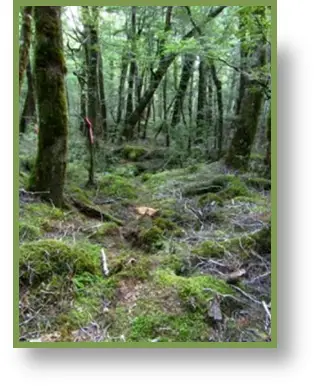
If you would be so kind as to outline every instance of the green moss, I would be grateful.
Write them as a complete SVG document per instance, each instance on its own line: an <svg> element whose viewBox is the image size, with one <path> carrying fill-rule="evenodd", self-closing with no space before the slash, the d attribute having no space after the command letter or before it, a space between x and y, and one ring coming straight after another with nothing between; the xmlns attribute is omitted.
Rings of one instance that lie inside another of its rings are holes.
<svg viewBox="0 0 318 389"><path fill-rule="evenodd" d="M173 222L168 219L162 217L158 217L153 220L153 225L159 228L166 233L170 234L177 237L180 237L184 235L184 233L181 228L179 228L177 224Z"/></svg>
<svg viewBox="0 0 318 389"><path fill-rule="evenodd" d="M110 265L111 274L115 273L120 279L125 278L130 278L134 280L139 280L143 281L149 279L153 265L151 257L143 255L139 253L132 253L126 254L126 253L121 256L118 256Z"/></svg>
<svg viewBox="0 0 318 389"><path fill-rule="evenodd" d="M100 249L96 246L85 244L71 246L63 242L55 240L42 240L23 244L20 247L20 282L24 284L35 286L42 282L49 282L53 275L69 276L86 272L93 274L100 274L100 261L99 259Z"/></svg>
<svg viewBox="0 0 318 389"><path fill-rule="evenodd" d="M247 185L258 190L270 190L271 188L271 180L266 179L261 177L249 177L246 181Z"/></svg>
<svg viewBox="0 0 318 389"><path fill-rule="evenodd" d="M140 231L139 236L139 242L141 247L149 251L153 251L162 248L163 244L163 237L164 233L163 230L156 226L154 226L150 228L145 230Z"/></svg>
<svg viewBox="0 0 318 389"><path fill-rule="evenodd" d="M93 237L97 237L112 236L117 235L119 230L118 231L118 226L116 223L112 222L108 222L104 223L100 226L97 229L91 236Z"/></svg>
<svg viewBox="0 0 318 389"><path fill-rule="evenodd" d="M172 270L175 274L180 274L184 265L184 263L181 257L177 255L173 254L163 258L160 262L160 268Z"/></svg>
<svg viewBox="0 0 318 389"><path fill-rule="evenodd" d="M155 281L159 287L174 287L176 288L181 299L187 304L189 300L192 297L196 299L198 303L198 307L206 308L206 304L211 297L211 293L207 293L205 290L207 287L216 293L227 294L231 294L232 290L228 284L222 280L221 280L209 275L186 277L179 276L168 270L164 270L158 269L155 275Z"/></svg>
<svg viewBox="0 0 318 389"><path fill-rule="evenodd" d="M201 207L204 207L205 205L213 203L213 202L220 206L223 206L223 201L221 197L216 194L212 193L208 193L203 195L199 198L198 202Z"/></svg>
<svg viewBox="0 0 318 389"><path fill-rule="evenodd" d="M218 191L219 196L225 200L229 200L235 197L242 196L249 196L250 193L246 185L239 179L235 179L230 182L226 188L219 192Z"/></svg>
<svg viewBox="0 0 318 389"><path fill-rule="evenodd" d="M41 237L41 229L37 226L32 225L28 223L22 222L20 222L19 225L19 237L20 241L31 241L37 239Z"/></svg>
<svg viewBox="0 0 318 389"><path fill-rule="evenodd" d="M129 160L133 161L137 161L147 153L147 150L141 146L125 145L122 152L123 157Z"/></svg>
<svg viewBox="0 0 318 389"><path fill-rule="evenodd" d="M207 258L223 258L227 251L228 253L239 255L241 259L247 259L250 257L251 249L261 254L266 254L270 253L271 249L271 231L270 227L265 227L257 232L236 237L222 241L217 243L212 241L206 241L202 243L196 247L192 250L192 254Z"/></svg>
<svg viewBox="0 0 318 389"><path fill-rule="evenodd" d="M99 186L102 193L106 196L113 196L131 199L137 198L137 187L130 183L126 178L119 176L109 174L101 178L99 182Z"/></svg>
<svg viewBox="0 0 318 389"><path fill-rule="evenodd" d="M178 342L201 341L208 341L209 326L204 322L204 318L199 313L192 313L190 314L185 314L178 316L161 314L153 315L147 315L139 316L133 319L131 331L128 340L133 342L148 341L155 340L161 342Z"/></svg>
<svg viewBox="0 0 318 389"><path fill-rule="evenodd" d="M223 258L224 256L224 248L221 243L217 243L213 241L205 241L192 250L192 253L196 255L204 257L217 258Z"/></svg>

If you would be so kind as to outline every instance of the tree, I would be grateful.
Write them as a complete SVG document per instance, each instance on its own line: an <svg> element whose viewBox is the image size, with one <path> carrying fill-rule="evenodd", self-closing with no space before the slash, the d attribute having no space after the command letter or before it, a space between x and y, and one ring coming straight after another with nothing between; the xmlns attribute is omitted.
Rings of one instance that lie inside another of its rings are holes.
<svg viewBox="0 0 318 389"><path fill-rule="evenodd" d="M162 53L160 58L158 67L147 90L145 92L138 105L127 121L125 126L127 127L126 131L131 131L135 126L144 110L150 102L162 79L165 75L168 69L178 54L178 52L173 51L167 54ZM210 11L208 15L203 24L204 25L217 16L221 13L226 6L221 6L219 7L213 7ZM165 32L169 30L171 26L172 7L167 7L165 28ZM181 41L187 40L195 36L197 32L197 28L193 27L187 34L182 37Z"/></svg>
<svg viewBox="0 0 318 389"><path fill-rule="evenodd" d="M264 94L264 89L261 83L253 78L248 76L245 71L241 71L241 79L239 105L237 109L238 113L237 124L237 129L232 140L226 159L226 165L231 168L243 170L247 170L251 150L258 126L259 116L261 110ZM256 7L252 14L259 22L257 30L259 37L254 47L248 46L251 53L249 57L252 72L263 68L266 62L266 42L262 33L260 20L265 17L265 7ZM242 84L245 86L243 91Z"/></svg>
<svg viewBox="0 0 318 389"><path fill-rule="evenodd" d="M23 80L23 76L29 60L29 53L31 42L31 31L32 9L32 5L27 7L23 7L22 12L22 18L23 18L21 30L19 53L19 93L21 92L21 88Z"/></svg>
<svg viewBox="0 0 318 389"><path fill-rule="evenodd" d="M63 205L63 193L66 167L68 124L65 87L64 78L67 70L66 69L63 51L63 46L61 22L61 7L53 6L40 6L34 8L35 30L35 52L34 67L37 103L39 114L39 123L38 146L35 170L30 183L32 189L40 193L43 198L51 201L55 206L60 207Z"/></svg>
<svg viewBox="0 0 318 389"><path fill-rule="evenodd" d="M31 64L29 60L28 63L26 70L27 80L27 87L28 85L27 93L23 108L20 119L19 132L21 133L25 133L27 124L33 119L36 118L36 106L35 99L34 82L31 68Z"/></svg>

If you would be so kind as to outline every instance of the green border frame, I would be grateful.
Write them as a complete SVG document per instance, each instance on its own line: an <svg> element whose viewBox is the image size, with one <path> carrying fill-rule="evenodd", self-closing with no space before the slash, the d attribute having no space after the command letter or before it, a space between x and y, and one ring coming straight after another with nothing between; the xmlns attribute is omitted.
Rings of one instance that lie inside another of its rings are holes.
<svg viewBox="0 0 318 389"><path fill-rule="evenodd" d="M14 219L13 228L13 251L14 255L13 262L13 298L13 348L20 348L277 348L277 226L277 0L269 0L252 1L244 0L224 0L220 1L210 0L201 0L197 3L193 0L173 1L175 5L221 5L243 6L268 5L272 7L272 37L271 42L272 46L271 61L272 92L271 105L272 129L271 156L272 160L271 171L272 188L271 195L272 205L271 228L271 265L272 269L271 280L272 287L271 292L272 334L272 342L225 342L221 343L201 342L147 343L149 342L123 343L112 342L106 343L82 342L84 343L62 342L51 343L49 342L37 343L19 342L19 287L18 283L19 271L19 194L19 139L18 116L19 108L18 69L19 46L18 25L19 6L37 6L46 5L43 0L32 1L20 0L13 0L13 43L14 53L13 62L14 66L13 77L13 85L14 89L13 98L14 117L13 142L13 186L13 206L13 215ZM137 1L125 0L109 1L93 0L94 5L121 5L126 6L134 4L138 6L157 5L167 5L166 1L150 0ZM69 6L91 5L91 2L83 0L54 0L49 4Z"/></svg>

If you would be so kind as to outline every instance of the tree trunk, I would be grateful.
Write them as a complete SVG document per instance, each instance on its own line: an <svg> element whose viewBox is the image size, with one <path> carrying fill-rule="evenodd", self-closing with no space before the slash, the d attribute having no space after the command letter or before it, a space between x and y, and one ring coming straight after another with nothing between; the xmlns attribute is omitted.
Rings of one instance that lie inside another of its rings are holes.
<svg viewBox="0 0 318 389"><path fill-rule="evenodd" d="M220 80L217 76L215 65L211 62L211 71L213 80L216 87L217 100L218 112L218 119L217 134L218 134L217 138L217 142L218 158L220 159L222 155L223 137L223 107L222 88L222 84Z"/></svg>
<svg viewBox="0 0 318 389"><path fill-rule="evenodd" d="M128 66L128 61L127 54L123 52L122 59L121 72L118 93L117 117L116 124L120 124L122 118L122 114L124 109L125 100L124 95L124 88L127 74Z"/></svg>
<svg viewBox="0 0 318 389"><path fill-rule="evenodd" d="M128 79L128 90L126 108L126 116L125 123L132 113L134 108L134 103L133 105L134 97L134 86L135 76L137 68L136 60L135 55L136 57L136 6L131 6L131 32L129 38L131 42L130 46L130 51L129 55L130 59L130 65ZM124 127L123 135L125 139L130 140L134 137L133 129L129 125Z"/></svg>
<svg viewBox="0 0 318 389"><path fill-rule="evenodd" d="M267 137L267 148L266 155L264 163L265 163L266 170L266 174L270 179L271 175L271 108L270 106L269 110L267 122L267 129L266 133Z"/></svg>
<svg viewBox="0 0 318 389"><path fill-rule="evenodd" d="M67 153L67 143L68 131L65 82L66 67L63 52L63 48L61 20L61 7L53 6L40 6L34 8L35 30L35 68L34 68L37 102L39 113L39 122L38 149L34 176L30 183L34 190L42 193L44 199L52 201L55 206L60 207L63 205L63 193L65 177Z"/></svg>
<svg viewBox="0 0 318 389"><path fill-rule="evenodd" d="M32 30L31 32L32 10L33 6L23 7L22 13L23 15L22 23L20 40L19 55L19 95L21 92L21 88L23 81L24 72L27 66L29 59L29 53L31 42L31 38Z"/></svg>
<svg viewBox="0 0 318 389"><path fill-rule="evenodd" d="M103 66L103 62L101 50L99 48L98 65L98 75L99 91L100 109L102 124L101 122L103 133L104 138L107 138L107 109L105 91L104 81Z"/></svg>
<svg viewBox="0 0 318 389"><path fill-rule="evenodd" d="M195 142L203 143L203 129L206 124L206 101L207 97L206 90L207 85L206 80L206 73L207 67L204 58L200 58L199 71L198 91L197 106L197 116L196 120L197 128L197 132L196 137L199 137Z"/></svg>
<svg viewBox="0 0 318 389"><path fill-rule="evenodd" d="M151 100L162 79L165 75L169 67L177 56L178 54L177 52L174 52L161 56L157 70L154 74L153 80L141 99L139 104L126 122L126 126L129 127L134 128L144 110L147 106ZM209 13L204 23L205 24L211 19L215 17L221 13L226 6L220 6L216 8L214 6ZM182 39L183 41L195 36L197 32L197 28L193 27ZM168 13L169 6L167 11L166 26L169 22Z"/></svg>
<svg viewBox="0 0 318 389"><path fill-rule="evenodd" d="M88 6L82 6L83 15L83 19L84 29L87 37L87 41L86 45L88 61L87 66L87 114L92 126L96 141L97 145L99 140L103 138L103 128L98 121L100 109L99 101L98 96L98 58L99 54L98 49L98 39L96 27Z"/></svg>
<svg viewBox="0 0 318 389"><path fill-rule="evenodd" d="M32 75L31 64L29 60L28 63L26 70L27 79L28 87L27 94L24 105L20 120L20 124L19 129L20 133L25 133L27 124L33 119L36 118L36 106L35 101L34 84Z"/></svg>
<svg viewBox="0 0 318 389"><path fill-rule="evenodd" d="M181 112L189 81L192 74L194 62L195 62L195 56L191 54L185 54L184 61L181 74L180 81L177 91L176 99L175 99L172 118L171 125L172 128L176 126L180 121L181 116Z"/></svg>
<svg viewBox="0 0 318 389"><path fill-rule="evenodd" d="M258 125L259 118L263 100L264 92L262 86L253 80L249 79L241 73L241 82L243 79L244 89L244 93L242 99L240 100L239 115L237 121L237 129L232 140L232 142L226 158L226 165L231 168L242 170L247 170L251 151ZM263 67L266 62L266 54L264 37L260 34L261 38L257 46L253 51L250 60L252 64L251 70L252 72ZM264 11L262 7L259 7L255 13L256 18L259 14L262 18Z"/></svg>

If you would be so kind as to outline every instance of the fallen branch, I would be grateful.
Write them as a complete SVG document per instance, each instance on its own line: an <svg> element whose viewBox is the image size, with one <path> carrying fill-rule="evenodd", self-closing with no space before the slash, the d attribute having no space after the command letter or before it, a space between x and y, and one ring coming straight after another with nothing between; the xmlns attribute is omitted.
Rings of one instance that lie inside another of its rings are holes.
<svg viewBox="0 0 318 389"><path fill-rule="evenodd" d="M70 200L75 207L82 213L89 217L101 219L103 221L108 221L116 223L118 225L122 226L124 225L123 221L120 220L111 215L93 207L93 206L88 205L81 202L70 196Z"/></svg>
<svg viewBox="0 0 318 389"><path fill-rule="evenodd" d="M101 249L101 259L102 271L106 278L108 276L109 272L108 266L107 263L107 257L105 253L104 249Z"/></svg>

